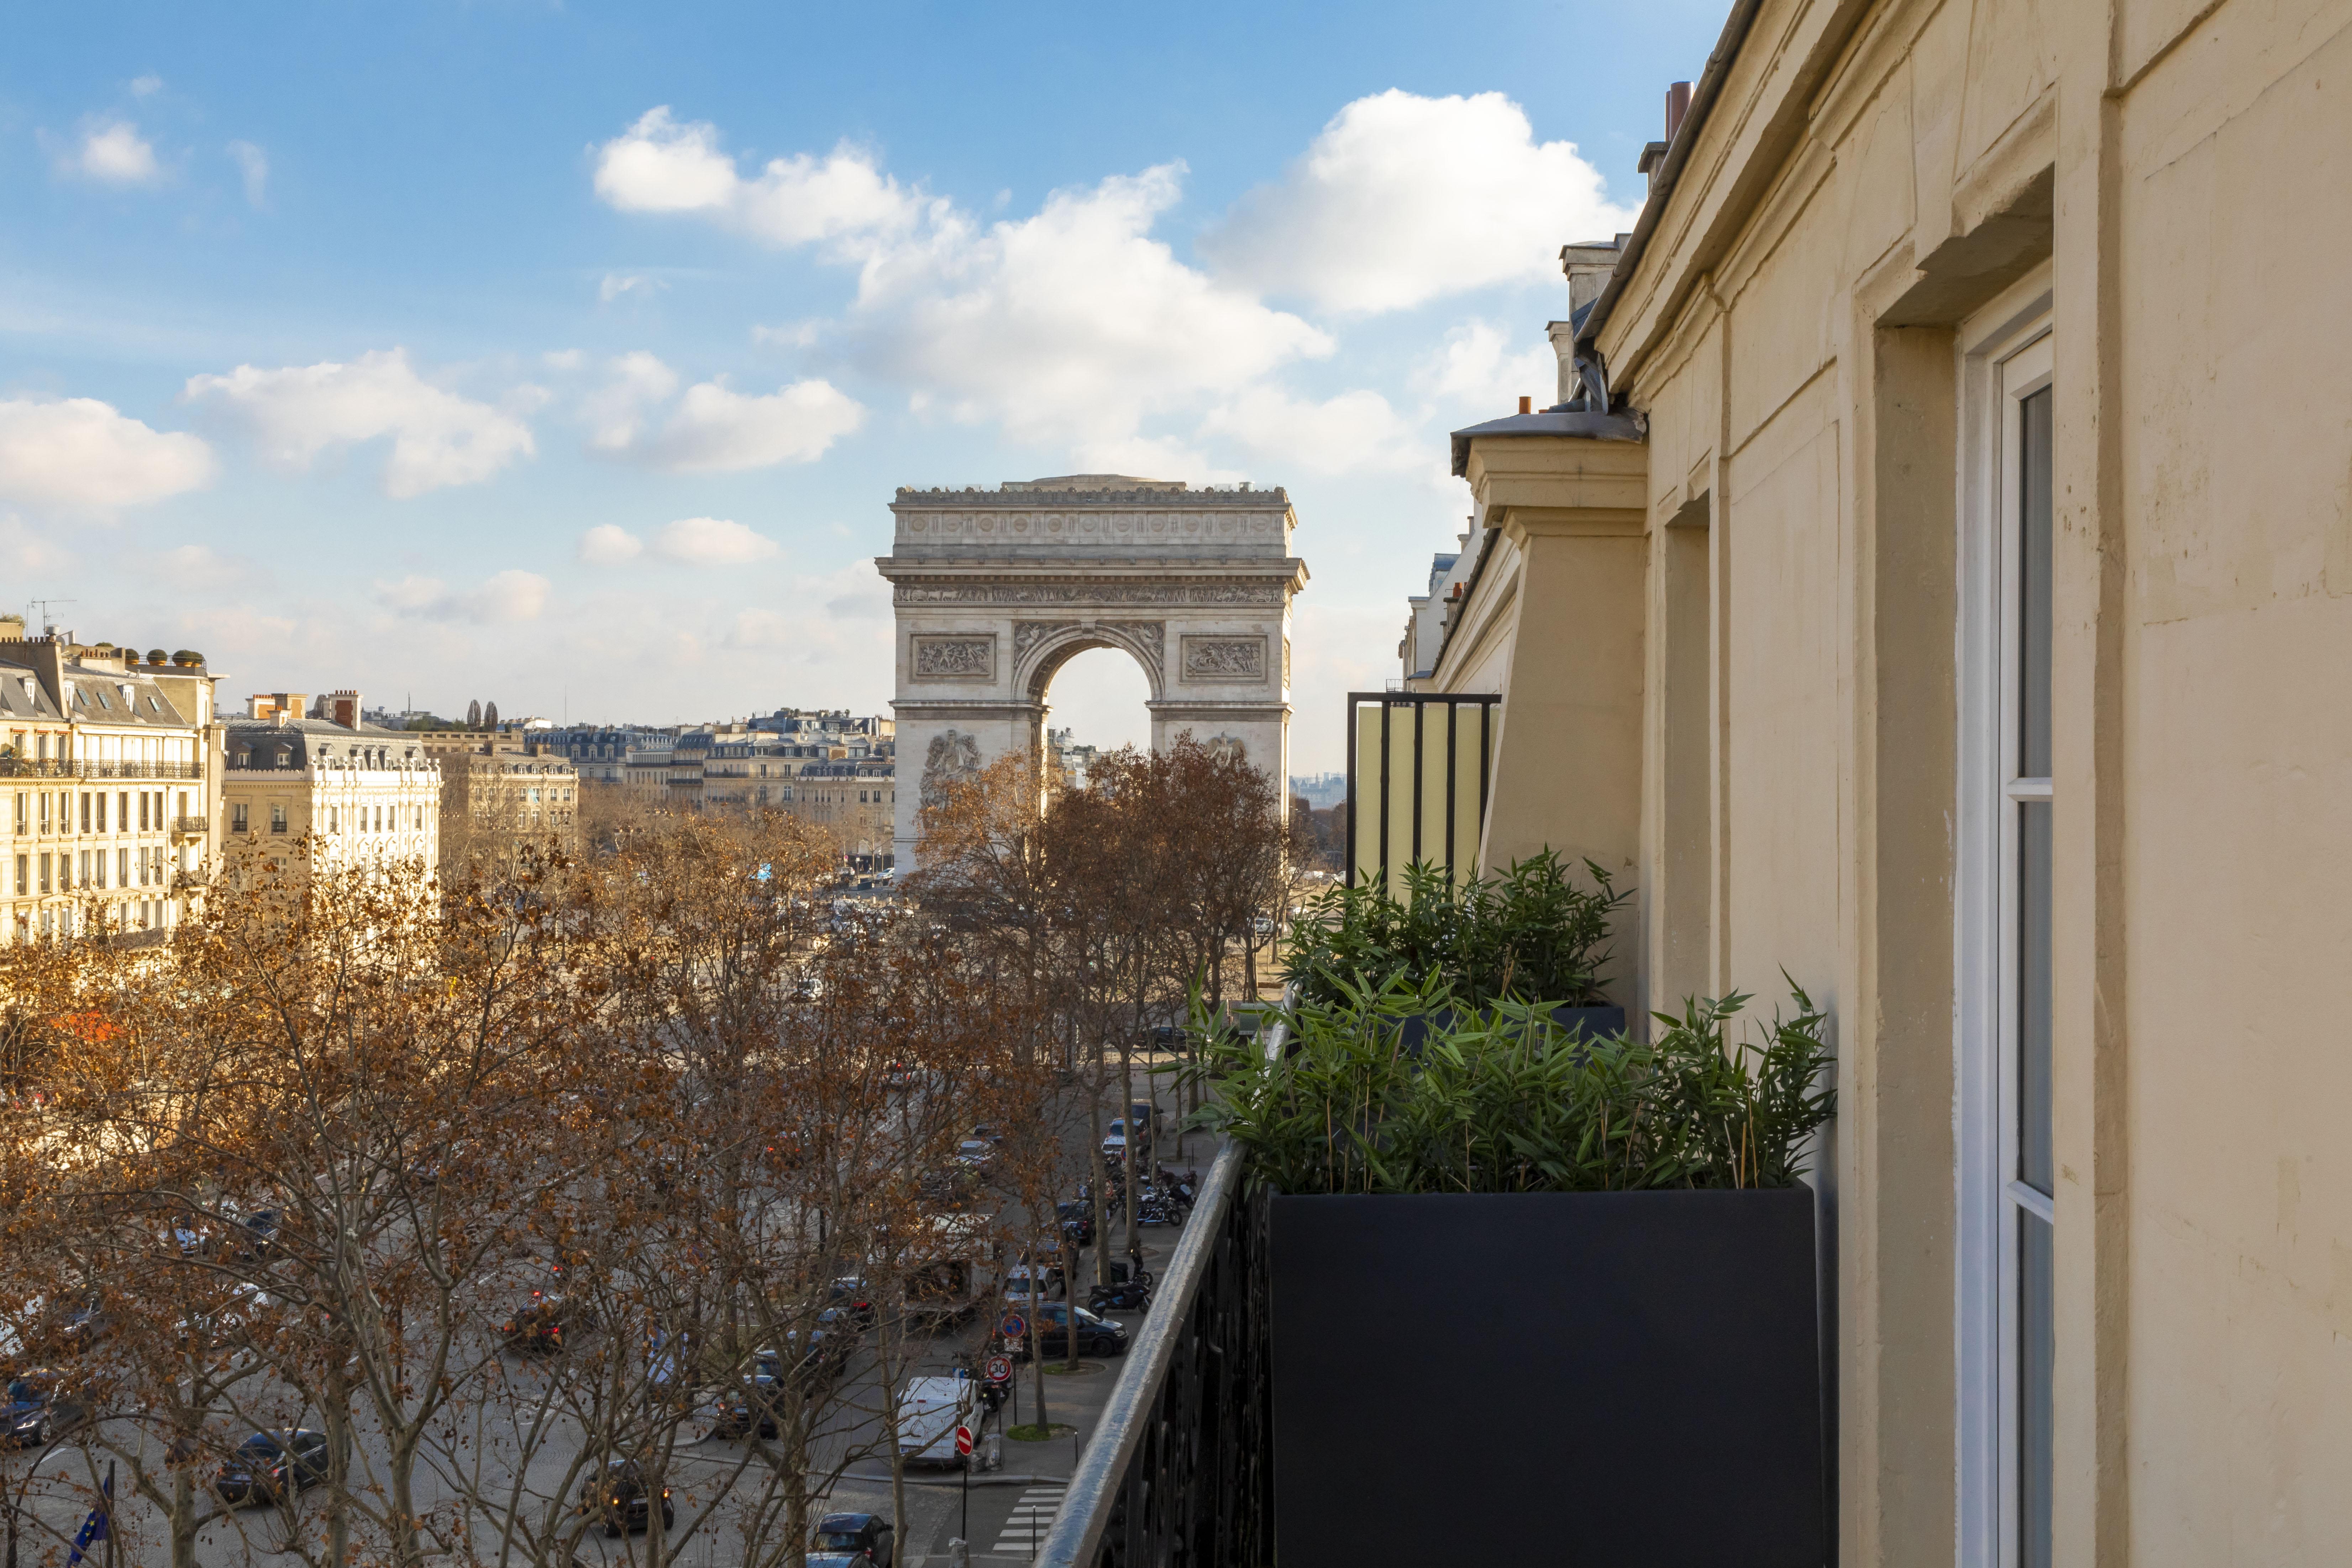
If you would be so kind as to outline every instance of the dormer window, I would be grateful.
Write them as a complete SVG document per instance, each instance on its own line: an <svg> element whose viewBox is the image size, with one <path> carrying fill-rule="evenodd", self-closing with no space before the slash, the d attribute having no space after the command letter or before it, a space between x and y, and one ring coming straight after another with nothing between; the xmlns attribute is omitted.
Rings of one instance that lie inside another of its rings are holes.
<svg viewBox="0 0 2352 1568"><path fill-rule="evenodd" d="M126 709L135 712L136 701L136 689L129 683L124 683L118 688L124 700Z"/></svg>

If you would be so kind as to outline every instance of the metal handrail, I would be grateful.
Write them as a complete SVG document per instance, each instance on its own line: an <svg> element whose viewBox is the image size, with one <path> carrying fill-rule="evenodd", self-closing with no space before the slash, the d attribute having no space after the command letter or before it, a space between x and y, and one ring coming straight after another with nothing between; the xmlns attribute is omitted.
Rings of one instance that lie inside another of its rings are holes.
<svg viewBox="0 0 2352 1568"><path fill-rule="evenodd" d="M1065 1504L1035 1556L1038 1568L1093 1568L1103 1551L1119 1492L1157 1413L1155 1407L1231 1212L1243 1199L1245 1157L1241 1144L1229 1141L1217 1152L1174 1253L1154 1291L1152 1304L1068 1485ZM1287 1030L1277 1024L1265 1041L1269 1055L1284 1049Z"/></svg>

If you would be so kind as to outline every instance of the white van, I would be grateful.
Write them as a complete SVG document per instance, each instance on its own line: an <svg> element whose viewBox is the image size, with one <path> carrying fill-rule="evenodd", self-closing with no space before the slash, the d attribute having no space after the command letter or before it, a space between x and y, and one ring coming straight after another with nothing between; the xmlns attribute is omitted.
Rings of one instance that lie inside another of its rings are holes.
<svg viewBox="0 0 2352 1568"><path fill-rule="evenodd" d="M968 1375L961 1371L950 1376L919 1376L908 1380L899 1398L897 1415L899 1452L903 1462L961 1466L967 1460L957 1453L954 1436L958 1426L971 1426L975 1405L974 1386Z"/></svg>

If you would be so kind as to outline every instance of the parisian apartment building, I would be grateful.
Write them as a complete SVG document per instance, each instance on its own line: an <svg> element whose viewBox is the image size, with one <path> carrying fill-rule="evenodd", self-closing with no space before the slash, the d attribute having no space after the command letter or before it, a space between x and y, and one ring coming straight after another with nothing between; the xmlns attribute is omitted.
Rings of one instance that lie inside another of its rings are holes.
<svg viewBox="0 0 2352 1568"><path fill-rule="evenodd" d="M418 866L428 879L436 872L439 859L441 769L415 735L366 721L358 691L345 689L312 700L304 692L259 693L249 697L247 715L223 721L222 830L228 849L258 852L283 862L304 842L319 871L362 862Z"/></svg>
<svg viewBox="0 0 2352 1568"><path fill-rule="evenodd" d="M1840 1563L2001 1565L2343 1562L2352 1532L2352 1179L2340 1112L2352 1090L2340 983L2352 931L2352 692L2328 676L2352 644L2352 326L2342 307L2342 206L2318 198L2352 155L2345 15L2214 5L1947 6L1771 0L1736 6L1702 79L1668 89L1663 135L1641 153L1648 200L1626 234L1565 234L1551 337L1559 371L1450 437L1475 512L1412 578L1396 683L1350 710L1354 879L1397 882L1413 853L1492 874L1545 848L1639 890L1601 981L1637 1019L1696 997L1807 995L1837 1018L1837 1121L1813 1161Z"/></svg>
<svg viewBox="0 0 2352 1568"><path fill-rule="evenodd" d="M69 630L27 637L21 618L0 616L0 941L15 942L81 931L100 921L121 934L163 933L182 921L210 874L217 847L213 808L219 784L213 678L199 654L80 643Z"/></svg>
<svg viewBox="0 0 2352 1568"><path fill-rule="evenodd" d="M671 810L779 810L831 831L852 861L870 869L887 863L895 799L895 724L888 717L854 716L845 710L779 710L775 714L679 731L660 748L631 752L624 774L636 797Z"/></svg>
<svg viewBox="0 0 2352 1568"><path fill-rule="evenodd" d="M525 846L549 847L568 854L578 847L580 773L571 760L541 742L532 731L414 731L410 737L439 764L443 847L453 864L459 855L508 855Z"/></svg>

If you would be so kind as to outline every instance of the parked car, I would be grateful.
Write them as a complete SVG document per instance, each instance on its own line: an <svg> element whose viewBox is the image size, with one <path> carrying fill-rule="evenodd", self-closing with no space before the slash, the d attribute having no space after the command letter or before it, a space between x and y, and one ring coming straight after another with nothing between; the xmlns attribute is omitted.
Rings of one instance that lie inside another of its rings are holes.
<svg viewBox="0 0 2352 1568"><path fill-rule="evenodd" d="M5 1410L0 1412L0 1443L19 1448L42 1447L87 1420L88 1409L81 1402L58 1393L59 1374L51 1369L34 1369L10 1380L7 1387Z"/></svg>
<svg viewBox="0 0 2352 1568"><path fill-rule="evenodd" d="M223 1241L222 1247L234 1261L257 1262L267 1257L277 1246L279 1232L283 1226L283 1212L276 1208L264 1208L242 1216Z"/></svg>
<svg viewBox="0 0 2352 1568"><path fill-rule="evenodd" d="M708 1436L724 1440L734 1440L755 1435L764 1439L779 1436L779 1409L783 1392L774 1371L763 1370L743 1375L739 1387L728 1391L713 1403L711 1425Z"/></svg>
<svg viewBox="0 0 2352 1568"><path fill-rule="evenodd" d="M974 1171L984 1171L995 1156L995 1145L983 1139L974 1138L966 1140L960 1143L955 1158L958 1163Z"/></svg>
<svg viewBox="0 0 2352 1568"><path fill-rule="evenodd" d="M984 1140L992 1144L1003 1144L1005 1136L1004 1131L998 1124L983 1122L975 1125L971 1131L971 1137Z"/></svg>
<svg viewBox="0 0 2352 1568"><path fill-rule="evenodd" d="M867 1513L835 1513L824 1516L817 1525L805 1562L808 1568L893 1568L893 1528L887 1517Z"/></svg>
<svg viewBox="0 0 2352 1568"><path fill-rule="evenodd" d="M327 1477L329 1468L329 1444L324 1433L305 1429L257 1431L247 1437L218 1466L211 1489L227 1505L277 1502Z"/></svg>
<svg viewBox="0 0 2352 1568"><path fill-rule="evenodd" d="M1083 1247L1093 1245L1096 1234L1093 1208L1091 1203L1075 1200L1066 1200L1055 1205L1059 1226L1067 1243L1074 1247Z"/></svg>
<svg viewBox="0 0 2352 1568"><path fill-rule="evenodd" d="M828 1298L834 1310L846 1314L854 1326L861 1331L873 1326L877 1314L866 1283L862 1277L846 1276L835 1279L829 1288Z"/></svg>
<svg viewBox="0 0 2352 1568"><path fill-rule="evenodd" d="M1009 1305L1020 1305L1034 1299L1030 1282L1031 1269L1027 1263L1015 1263L1007 1268L1004 1279L1004 1297ZM1064 1271L1058 1265L1045 1265L1039 1272L1034 1292L1035 1297L1049 1299L1066 1296L1066 1283Z"/></svg>
<svg viewBox="0 0 2352 1568"><path fill-rule="evenodd" d="M580 1491L579 1511L600 1519L608 1536L650 1528L651 1502L642 1471L634 1459L614 1458L607 1461L600 1473L593 1473L584 1479ZM675 1513L669 1489L666 1485L660 1491L662 1529L666 1531L674 1526Z"/></svg>
<svg viewBox="0 0 2352 1568"><path fill-rule="evenodd" d="M1105 1156L1122 1159L1128 1152L1129 1129L1132 1125L1139 1156L1148 1159L1151 1153L1153 1142L1150 1121L1142 1117L1131 1121L1123 1117L1112 1121L1101 1146Z"/></svg>
<svg viewBox="0 0 2352 1568"><path fill-rule="evenodd" d="M1046 1357L1067 1356L1071 1319L1076 1316L1078 1352L1083 1355L1110 1355L1125 1353L1129 1332L1123 1325L1075 1304L1054 1302L1038 1304L1031 1329L1039 1353Z"/></svg>
<svg viewBox="0 0 2352 1568"><path fill-rule="evenodd" d="M975 1387L968 1373L961 1370L950 1375L919 1376L908 1379L898 1403L898 1446L902 1462L962 1466L966 1457L957 1454L954 1435L958 1427L971 1423L975 1405Z"/></svg>

